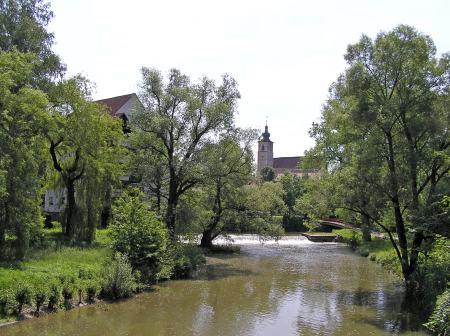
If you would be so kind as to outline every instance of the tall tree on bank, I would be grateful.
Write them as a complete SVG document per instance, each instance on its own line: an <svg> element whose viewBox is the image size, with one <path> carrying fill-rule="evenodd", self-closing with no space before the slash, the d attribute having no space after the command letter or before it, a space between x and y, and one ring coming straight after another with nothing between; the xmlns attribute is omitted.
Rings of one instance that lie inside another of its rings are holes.
<svg viewBox="0 0 450 336"><path fill-rule="evenodd" d="M7 257L20 258L24 257L33 236L38 233L42 222L40 205L41 201L41 183L45 171L43 163L45 159L45 139L42 135L48 123L47 106L48 102L44 93L29 86L33 73L34 67L40 62L34 55L13 52L0 52L0 249L1 259ZM11 238L12 246L7 246L6 235ZM7 252L12 251L12 256Z"/></svg>
<svg viewBox="0 0 450 336"><path fill-rule="evenodd" d="M214 239L223 232L225 225L223 218L230 212L235 212L240 210L235 205L234 199L238 190L251 180L253 153L251 149L252 144L257 138L257 133L253 130L241 130L237 129L228 133L220 139L217 143L206 146L204 162L206 170L205 177L204 188L208 191L209 207L212 213L203 230L200 246L210 248Z"/></svg>
<svg viewBox="0 0 450 336"><path fill-rule="evenodd" d="M54 39L54 35L47 31L47 27L53 16L50 5L42 0L0 0L0 50L6 51L10 51L14 49L24 53L33 53L41 61L33 67L32 74L30 80L30 84L47 92L49 87L57 79L61 79L65 71L65 67L61 62L59 58L51 49Z"/></svg>
<svg viewBox="0 0 450 336"><path fill-rule="evenodd" d="M58 99L52 111L52 116L54 127L47 134L49 145L49 152L52 160L53 166L66 190L67 200L64 212L63 227L64 233L69 240L78 240L93 241L98 217L102 203L97 200L103 200L102 187L106 183L111 183L119 177L120 172L121 150L120 146L123 135L120 120L112 118L107 112L105 107L91 101L88 95L88 82L83 78L75 77L55 87L55 95ZM82 209L79 203L82 199L86 207ZM104 181L107 176L110 181Z"/></svg>
<svg viewBox="0 0 450 336"><path fill-rule="evenodd" d="M448 106L450 68L448 53L437 59L433 40L410 27L402 25L387 33L380 33L374 41L363 35L357 44L349 46L345 58L350 66L332 89L330 99L325 109L321 125L316 125L314 132L319 150L323 155L335 158L330 161L336 167L348 165L345 158L350 158L368 174L360 174L361 180L368 176L372 185L388 199L393 216L393 225L399 241L393 239L389 226L372 217L389 235L399 260L407 288L411 292L415 287L414 274L417 269L419 254L423 240L437 231L442 232L442 227L431 222L423 214L428 212L431 206L442 199L448 177L449 165L449 115ZM336 122L337 118L344 122Z"/></svg>
<svg viewBox="0 0 450 336"><path fill-rule="evenodd" d="M142 72L142 78L140 97L145 107L144 111L136 111L133 120L133 126L135 134L146 133L156 139L155 143L147 143L147 149L159 156L168 168L168 185L165 197L167 201L165 219L172 240L175 240L177 207L180 196L201 181L201 167L200 162L205 145L213 138L233 125L237 99L240 97L235 80L227 75L223 76L221 86L216 86L213 80L203 77L198 84L192 84L187 76L174 69L169 71L167 84L159 71L143 67Z"/></svg>

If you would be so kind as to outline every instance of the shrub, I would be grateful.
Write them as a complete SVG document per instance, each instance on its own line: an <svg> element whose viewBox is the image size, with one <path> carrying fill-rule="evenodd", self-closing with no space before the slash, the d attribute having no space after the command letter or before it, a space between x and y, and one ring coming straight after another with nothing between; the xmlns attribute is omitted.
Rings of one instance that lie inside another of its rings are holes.
<svg viewBox="0 0 450 336"><path fill-rule="evenodd" d="M18 288L15 294L15 298L18 304L18 313L21 313L24 305L27 304L31 304L32 292L32 291L29 285L25 284L21 284Z"/></svg>
<svg viewBox="0 0 450 336"><path fill-rule="evenodd" d="M93 302L98 294L99 292L99 286L98 284L94 282L91 282L87 284L86 288L87 300L91 302Z"/></svg>
<svg viewBox="0 0 450 336"><path fill-rule="evenodd" d="M14 293L10 290L5 289L1 291L0 292L0 315L7 316L9 312L10 308L12 308L14 301Z"/></svg>
<svg viewBox="0 0 450 336"><path fill-rule="evenodd" d="M47 290L45 287L41 286L40 287L35 289L34 297L36 306L36 312L39 313L40 311L40 309L46 300L47 298Z"/></svg>
<svg viewBox="0 0 450 336"><path fill-rule="evenodd" d="M158 275L158 279L176 278L175 279L191 277L194 272L197 271L198 267L206 262L203 252L199 247L192 245L175 244L168 249L164 260L164 266Z"/></svg>
<svg viewBox="0 0 450 336"><path fill-rule="evenodd" d="M60 293L60 289L57 284L53 284L50 289L48 303L48 309L53 310L57 309L58 305L60 301L61 294Z"/></svg>
<svg viewBox="0 0 450 336"><path fill-rule="evenodd" d="M449 335L450 329L449 331L450 321L450 289L448 289L438 297L435 308L427 323L424 325L436 335L443 336Z"/></svg>
<svg viewBox="0 0 450 336"><path fill-rule="evenodd" d="M126 256L118 252L116 252L112 260L105 266L103 274L102 292L106 296L113 299L117 299L131 296L136 287L136 283L134 275L133 276L132 268Z"/></svg>
<svg viewBox="0 0 450 336"><path fill-rule="evenodd" d="M62 293L62 294L64 301L64 306L66 309L70 309L72 306L72 302L74 291L74 285L71 283L67 282L63 284Z"/></svg>
<svg viewBox="0 0 450 336"><path fill-rule="evenodd" d="M154 213L148 210L146 205L141 198L141 194L133 195L129 193L125 193L116 203L113 209L113 219L110 232L112 240L111 244L114 251L126 255L133 269L139 269L144 279L154 280L160 269L161 259L167 247L169 241L167 229L163 223L158 219Z"/></svg>

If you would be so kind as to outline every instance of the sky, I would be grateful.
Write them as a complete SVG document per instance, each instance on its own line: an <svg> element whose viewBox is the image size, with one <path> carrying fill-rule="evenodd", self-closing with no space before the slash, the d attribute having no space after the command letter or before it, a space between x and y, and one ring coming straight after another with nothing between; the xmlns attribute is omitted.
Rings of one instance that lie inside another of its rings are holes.
<svg viewBox="0 0 450 336"><path fill-rule="evenodd" d="M300 0L221 0L149 0L52 0L51 7L55 16L48 29L56 35L54 49L67 66L69 76L80 73L96 83L95 100L136 92L141 78L140 70L143 66L159 69L164 75L172 68L176 68L190 77L193 82L204 76L220 81L221 75L228 73L238 81L241 95L236 122L238 126L256 128L262 132L267 118L276 157L301 155L315 144L307 133L313 122L319 122L322 106L327 99L329 87L345 69L346 65L343 57L349 44L356 43L363 33L373 38L381 31L389 31L399 24L411 25L434 40L439 54L450 51L450 0L327 0L306 1Z"/></svg>

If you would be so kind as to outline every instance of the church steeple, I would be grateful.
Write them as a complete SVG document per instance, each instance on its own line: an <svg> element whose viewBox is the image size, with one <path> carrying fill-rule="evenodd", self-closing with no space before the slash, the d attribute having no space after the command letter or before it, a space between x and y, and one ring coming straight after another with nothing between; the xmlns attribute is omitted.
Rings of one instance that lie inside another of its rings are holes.
<svg viewBox="0 0 450 336"><path fill-rule="evenodd" d="M270 133L268 131L268 126L266 121L265 131L266 132L262 133L262 141L268 142L269 140L270 142Z"/></svg>
<svg viewBox="0 0 450 336"><path fill-rule="evenodd" d="M258 142L258 148L257 169L259 173L264 167L273 167L273 143L270 139L270 134L268 131L267 119L266 122L265 129L260 138Z"/></svg>

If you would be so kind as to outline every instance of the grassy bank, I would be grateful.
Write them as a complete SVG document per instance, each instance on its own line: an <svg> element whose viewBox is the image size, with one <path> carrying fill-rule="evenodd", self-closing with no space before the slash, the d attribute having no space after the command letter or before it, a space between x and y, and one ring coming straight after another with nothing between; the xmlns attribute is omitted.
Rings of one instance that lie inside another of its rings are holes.
<svg viewBox="0 0 450 336"><path fill-rule="evenodd" d="M449 292L450 284L450 240L444 237L437 236L434 241L423 249L419 256L419 263L413 279L416 284L416 291L415 304L419 306L426 316L432 314L425 326L436 335L448 335L450 320L450 296ZM372 237L372 241L368 242L363 241L361 232L349 229L333 231L338 235L353 249L363 256L368 257L402 278L401 267L395 251L389 239L383 239L379 237Z"/></svg>
<svg viewBox="0 0 450 336"><path fill-rule="evenodd" d="M362 256L371 258L370 260L377 262L387 269L399 276L401 276L401 268L395 251L389 239L382 239L378 237L373 237L369 243L362 240L362 232L350 229L343 229L339 230L333 230L333 233L341 237L343 241Z"/></svg>
<svg viewBox="0 0 450 336"><path fill-rule="evenodd" d="M74 247L66 246L58 228L52 230L43 230L43 235L40 247L31 251L25 260L14 262L5 262L0 264L0 321L6 321L15 319L23 313L41 311L48 311L49 307L54 311L68 305L73 301L92 301L99 294L102 271L111 254L111 250L107 247L109 239L107 230L97 230L97 241L90 246L84 246Z"/></svg>

